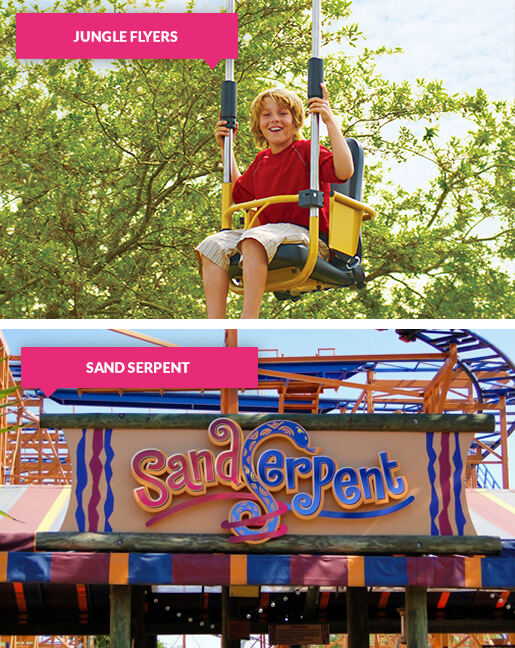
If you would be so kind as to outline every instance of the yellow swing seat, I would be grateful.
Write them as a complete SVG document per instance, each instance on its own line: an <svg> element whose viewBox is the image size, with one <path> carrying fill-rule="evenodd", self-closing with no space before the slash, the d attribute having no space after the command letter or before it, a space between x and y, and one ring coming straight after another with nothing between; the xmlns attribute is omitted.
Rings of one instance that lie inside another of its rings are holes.
<svg viewBox="0 0 515 648"><path fill-rule="evenodd" d="M310 241L309 246L298 244L281 244L270 264L265 292L274 292L279 299L296 298L303 293L326 289L347 287L353 285L364 287L364 275L361 265L361 225L363 221L374 219L376 214L375 210L360 202L364 169L364 154L361 146L355 139L347 138L354 162L354 174L346 183L332 186L329 210L329 229L327 242L332 257L329 262L322 260L318 255L319 235L318 218L311 218L309 227ZM232 226L232 215L239 210L245 210L245 230L258 224L259 213L269 205L273 204L298 202L299 195L283 195L270 197L230 206L222 213L222 227L229 230ZM231 292L243 294L242 270L239 266L240 254L232 256L229 272ZM230 204L232 189L232 185L224 186L226 204Z"/></svg>

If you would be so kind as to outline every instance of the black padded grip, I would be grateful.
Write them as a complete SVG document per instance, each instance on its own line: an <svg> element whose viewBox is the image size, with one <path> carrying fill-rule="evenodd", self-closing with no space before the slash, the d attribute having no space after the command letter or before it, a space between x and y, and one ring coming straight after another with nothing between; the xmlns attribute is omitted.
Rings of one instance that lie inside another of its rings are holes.
<svg viewBox="0 0 515 648"><path fill-rule="evenodd" d="M233 81L223 81L221 85L221 119L227 121L227 127L234 129L236 128L237 107L237 84Z"/></svg>
<svg viewBox="0 0 515 648"><path fill-rule="evenodd" d="M310 58L308 62L308 99L314 97L322 98L323 94L320 85L323 81L323 59L319 58Z"/></svg>

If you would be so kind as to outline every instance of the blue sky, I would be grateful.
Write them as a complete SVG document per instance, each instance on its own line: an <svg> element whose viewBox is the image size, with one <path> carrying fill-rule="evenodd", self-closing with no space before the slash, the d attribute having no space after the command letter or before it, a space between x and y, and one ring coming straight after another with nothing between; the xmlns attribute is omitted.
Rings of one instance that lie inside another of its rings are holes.
<svg viewBox="0 0 515 648"><path fill-rule="evenodd" d="M240 346L257 346L261 349L277 349L281 355L315 355L319 349L334 349L337 355L384 353L410 353L427 351L429 347L421 342L407 344L399 340L391 325L407 328L421 325L417 322L378 322L378 328L352 326L348 321L341 328L334 322L317 322L315 327L310 323L301 322L281 326L267 321L257 328L255 323L245 327L240 327L238 337ZM11 354L19 354L21 346L141 346L146 344L107 329L102 322L86 323L77 322L72 325L61 323L57 327L25 324L23 328L5 323L2 329L8 343ZM113 328L129 328L175 344L186 346L221 346L224 342L224 329L219 322L215 328L194 322L178 323L172 322L169 327L164 327L162 322L149 324L139 321L137 323L125 322L115 322ZM501 326L497 323L490 324L491 328L468 327L484 337L515 361L515 329L507 325ZM446 328L454 323L440 321L435 328ZM464 326L459 322L455 322L454 327ZM237 326L231 322L230 328Z"/></svg>
<svg viewBox="0 0 515 648"><path fill-rule="evenodd" d="M510 0L435 0L429 2L414 2L410 0L355 0L352 5L352 16L365 34L367 46L372 47L383 45L403 47L404 53L381 61L380 69L388 78L398 81L405 79L413 81L418 78L439 79L449 91L474 93L477 88L482 88L492 100L511 99L515 98L515 3Z"/></svg>
<svg viewBox="0 0 515 648"><path fill-rule="evenodd" d="M392 47L401 46L405 54L384 58L378 68L389 79L399 81L406 79L414 81L418 78L442 80L445 88L452 92L464 92L473 93L478 88L484 89L492 100L513 99L515 95L515 3L511 0L434 0L430 2L415 2L411 0L353 0L351 22L357 22L366 39L363 43L370 49L382 46ZM222 0L196 0L197 11L218 11L226 3ZM170 0L165 4L170 11L183 11L186 4L186 0Z"/></svg>
<svg viewBox="0 0 515 648"><path fill-rule="evenodd" d="M474 95L480 87L491 101L507 100L512 102L515 97L515 2L511 0L435 0L429 2L414 2L410 0L355 0L352 4L351 21L357 22L365 39L360 45L372 49L384 46L402 48L403 52L390 56L383 56L378 59L377 70L384 78L397 82L408 81L413 83L422 78L428 81L440 81L449 94L466 93ZM408 157L405 163L392 164L388 174L389 180L409 191L425 186L436 175L436 167L432 162L419 157ZM447 142L452 136L465 137L471 123L454 114L440 119L438 142ZM390 137L395 138L398 126L394 123L384 131ZM424 123L416 124L409 123L409 128L424 134ZM353 56L353 49L349 48L348 55Z"/></svg>

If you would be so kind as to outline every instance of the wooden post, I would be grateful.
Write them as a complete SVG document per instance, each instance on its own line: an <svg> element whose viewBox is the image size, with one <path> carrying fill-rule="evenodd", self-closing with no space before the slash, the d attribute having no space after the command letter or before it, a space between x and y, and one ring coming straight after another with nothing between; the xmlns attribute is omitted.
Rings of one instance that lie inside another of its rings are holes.
<svg viewBox="0 0 515 648"><path fill-rule="evenodd" d="M369 648L368 607L368 590L364 587L347 587L347 622L348 648Z"/></svg>
<svg viewBox="0 0 515 648"><path fill-rule="evenodd" d="M222 635L221 648L240 648L241 640L231 638L229 634L230 619L240 619L238 601L235 597L230 597L230 591L228 586L222 586Z"/></svg>
<svg viewBox="0 0 515 648"><path fill-rule="evenodd" d="M508 450L508 427L506 407L506 397L502 396L500 399L500 415L501 437L502 470L502 489L509 489L509 473Z"/></svg>
<svg viewBox="0 0 515 648"><path fill-rule="evenodd" d="M133 622L133 627L134 643L132 648L148 648L146 643L145 632L145 586L131 586L131 606Z"/></svg>
<svg viewBox="0 0 515 648"><path fill-rule="evenodd" d="M407 648L427 648L428 634L427 603L427 591L425 587L417 586L408 586L406 589L406 626Z"/></svg>
<svg viewBox="0 0 515 648"><path fill-rule="evenodd" d="M131 648L131 590L130 586L124 585L110 585L110 648Z"/></svg>
<svg viewBox="0 0 515 648"><path fill-rule="evenodd" d="M319 602L320 594L320 587L316 586L310 585L306 594L303 617L305 622L310 622L316 619Z"/></svg>
<svg viewBox="0 0 515 648"><path fill-rule="evenodd" d="M235 388L223 388L221 391L221 414L238 414L238 394L239 390ZM225 347L238 347L238 330L230 329L225 330ZM233 366L233 371L237 373L238 368Z"/></svg>
<svg viewBox="0 0 515 648"><path fill-rule="evenodd" d="M231 639L229 635L229 627L231 618L240 618L235 613L235 600L230 598L229 586L222 586L222 629L221 648L239 648L240 644L239 640ZM221 414L238 414L238 389L230 388L225 388L221 390ZM225 332L225 347L238 347L238 330L227 329ZM237 371L237 367L233 367L234 371Z"/></svg>

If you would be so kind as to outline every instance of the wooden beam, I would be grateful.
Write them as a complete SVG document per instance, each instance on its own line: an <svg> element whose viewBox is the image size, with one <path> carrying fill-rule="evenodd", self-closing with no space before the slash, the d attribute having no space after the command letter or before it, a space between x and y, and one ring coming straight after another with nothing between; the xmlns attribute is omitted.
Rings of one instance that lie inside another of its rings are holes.
<svg viewBox="0 0 515 648"><path fill-rule="evenodd" d="M35 545L36 551L76 551L194 553L290 554L377 555L495 555L501 552L501 538L489 536L428 536L390 535L386 536L336 535L327 536L307 535L298 536L286 535L261 544L230 544L226 534L194 534L91 532L37 532Z"/></svg>
<svg viewBox="0 0 515 648"><path fill-rule="evenodd" d="M368 592L365 587L347 587L347 620L348 648L369 648L369 623Z"/></svg>
<svg viewBox="0 0 515 648"><path fill-rule="evenodd" d="M452 379L453 371L458 359L457 348L457 344L451 344L448 358L433 378L429 382L424 391L424 411L428 413L442 413L444 410L448 392Z"/></svg>
<svg viewBox="0 0 515 648"><path fill-rule="evenodd" d="M110 648L131 648L131 588L127 585L110 585Z"/></svg>
<svg viewBox="0 0 515 648"><path fill-rule="evenodd" d="M495 416L486 414L423 414L417 415L395 414L228 414L227 417L237 422L244 429L251 430L264 423L277 420L289 420L299 423L309 430L332 431L364 431L424 433L429 432L490 432L495 430ZM147 414L137 413L120 414L97 413L93 414L42 414L40 418L41 427L64 429L68 428L143 429L207 429L210 423L222 415L204 414Z"/></svg>
<svg viewBox="0 0 515 648"><path fill-rule="evenodd" d="M3 635L55 636L60 635L68 636L89 635L109 635L109 621L102 611L96 619L85 624L75 620L59 618L55 615L49 615L36 621L29 619L27 623L20 624L17 618L8 617L1 620ZM515 619L500 616L488 618L436 619L428 619L428 633L442 633L457 634L474 632L491 634L504 633L510 633L515 634ZM151 648L154 635L177 634L186 634L192 632L192 624L186 622L180 623L174 620L171 628L171 620L167 619L162 621L147 625L146 632L154 634L147 634L147 646ZM400 619L388 618L370 619L369 628L371 634L400 634ZM330 633L347 633L346 619L331 621ZM268 621L252 623L251 630L253 634L266 634L268 630ZM197 636L213 634L208 626Z"/></svg>
<svg viewBox="0 0 515 648"><path fill-rule="evenodd" d="M144 334L139 332L123 329L110 329L111 331L131 337L136 339L163 347L179 347L184 345L179 345Z"/></svg>

